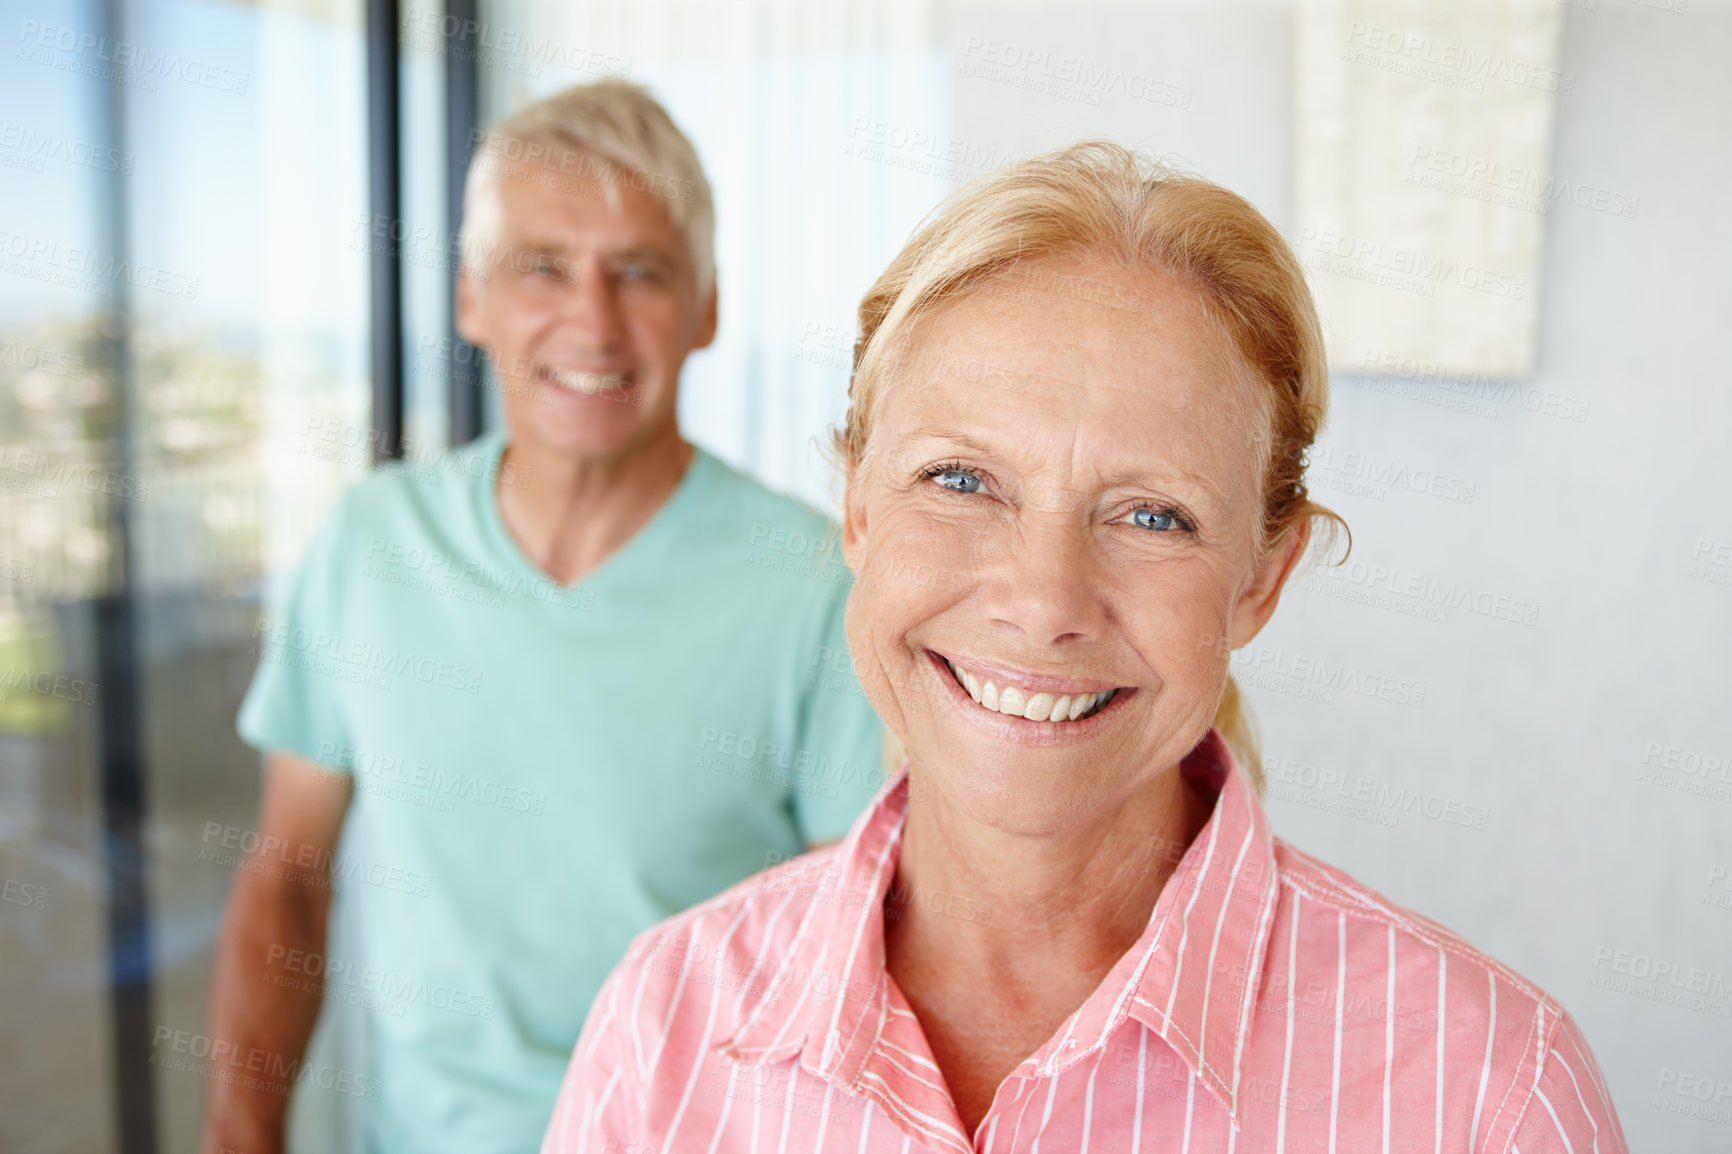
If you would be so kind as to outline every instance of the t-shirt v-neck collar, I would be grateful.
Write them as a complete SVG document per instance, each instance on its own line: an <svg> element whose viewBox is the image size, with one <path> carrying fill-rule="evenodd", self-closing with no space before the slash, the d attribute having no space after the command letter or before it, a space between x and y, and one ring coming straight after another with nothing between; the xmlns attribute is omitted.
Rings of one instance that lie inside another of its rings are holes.
<svg viewBox="0 0 1732 1154"><path fill-rule="evenodd" d="M714 462L703 448L694 445L691 459L672 493L633 536L577 581L567 586L558 582L532 561L509 531L503 519L496 487L502 460L510 440L501 432L488 438L480 448L488 465L473 482L485 544L499 559L531 581L545 583L560 592L600 588L615 580L611 574L642 564L642 559L664 545L698 492L706 488L705 479Z"/></svg>

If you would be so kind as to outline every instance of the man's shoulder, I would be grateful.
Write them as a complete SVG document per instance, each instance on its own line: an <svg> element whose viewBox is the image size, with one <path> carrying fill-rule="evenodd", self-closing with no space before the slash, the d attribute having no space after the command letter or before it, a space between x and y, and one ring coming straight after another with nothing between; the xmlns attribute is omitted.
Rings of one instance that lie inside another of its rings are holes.
<svg viewBox="0 0 1732 1154"><path fill-rule="evenodd" d="M437 455L418 455L413 459L383 461L340 495L327 516L328 531L354 540L366 537L387 537L395 544L409 545L420 532L447 533L472 514L474 485L494 477L500 445L496 436L488 436Z"/></svg>
<svg viewBox="0 0 1732 1154"><path fill-rule="evenodd" d="M417 453L413 458L383 461L346 494L346 501L357 514L398 515L411 510L419 512L469 500L474 484L492 480L497 471L502 441L495 433L438 454Z"/></svg>
<svg viewBox="0 0 1732 1154"><path fill-rule="evenodd" d="M746 524L761 522L770 530L781 530L784 534L803 533L809 538L820 539L837 534L837 525L828 515L803 501L773 488L764 482L738 469L709 450L699 449L708 462L706 480L710 490L704 497L724 511L722 515Z"/></svg>
<svg viewBox="0 0 1732 1154"><path fill-rule="evenodd" d="M804 612L826 618L836 614L854 580L842 555L839 527L826 514L743 473L708 452L699 500L702 513L693 532L684 537L686 547L703 553L715 563L707 571L709 579L728 573L736 588L781 617Z"/></svg>

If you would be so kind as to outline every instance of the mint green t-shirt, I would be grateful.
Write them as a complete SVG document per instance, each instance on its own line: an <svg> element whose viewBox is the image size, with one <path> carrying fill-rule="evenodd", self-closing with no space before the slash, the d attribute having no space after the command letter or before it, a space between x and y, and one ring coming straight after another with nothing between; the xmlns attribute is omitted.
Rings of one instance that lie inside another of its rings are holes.
<svg viewBox="0 0 1732 1154"><path fill-rule="evenodd" d="M331 869L358 941L348 957L307 958L272 950L266 981L322 990L364 1011L367 1069L348 1072L369 1150L423 1154L536 1151L591 999L635 934L813 842L840 838L883 780L881 725L854 680L842 626L849 579L828 520L698 451L671 498L633 539L576 586L559 587L533 566L504 528L494 490L505 437L494 433L435 468L388 466L346 494L314 539L281 614L256 627L260 666L238 718L241 736L258 749L290 752L353 775L356 792Z"/></svg>

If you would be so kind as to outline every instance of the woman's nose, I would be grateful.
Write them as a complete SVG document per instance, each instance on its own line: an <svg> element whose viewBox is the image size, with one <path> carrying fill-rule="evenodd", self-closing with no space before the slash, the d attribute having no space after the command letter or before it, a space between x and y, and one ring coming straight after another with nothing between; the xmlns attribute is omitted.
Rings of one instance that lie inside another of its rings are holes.
<svg viewBox="0 0 1732 1154"><path fill-rule="evenodd" d="M994 556L985 559L979 594L980 609L995 625L1018 632L1024 641L1037 646L1100 639L1107 616L1097 588L1094 552L1086 524L1080 525L1066 517L1045 514L1021 525L997 544Z"/></svg>

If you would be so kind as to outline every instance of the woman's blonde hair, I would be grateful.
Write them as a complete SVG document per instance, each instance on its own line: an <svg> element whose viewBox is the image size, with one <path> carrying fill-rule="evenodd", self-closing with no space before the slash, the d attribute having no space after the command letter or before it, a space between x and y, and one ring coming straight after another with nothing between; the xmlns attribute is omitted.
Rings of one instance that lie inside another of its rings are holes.
<svg viewBox="0 0 1732 1154"><path fill-rule="evenodd" d="M1326 416L1328 381L1323 336L1301 265L1279 231L1251 204L1233 192L1107 141L1086 141L1002 168L953 194L928 218L863 297L846 421L833 438L850 483L863 464L882 389L920 319L969 292L1043 258L1083 253L1128 270L1162 270L1191 286L1265 386L1264 514L1257 547L1268 551L1317 518L1345 527L1337 515L1311 500L1305 484L1306 455ZM1263 774L1256 731L1230 674L1213 721L1261 790ZM1116 292L1100 285L1065 285L1053 281L1059 291L1099 293L1104 305L1126 307Z"/></svg>

